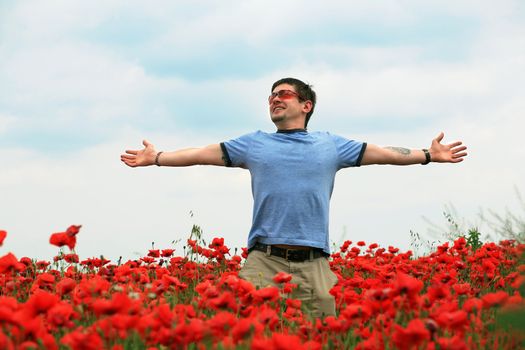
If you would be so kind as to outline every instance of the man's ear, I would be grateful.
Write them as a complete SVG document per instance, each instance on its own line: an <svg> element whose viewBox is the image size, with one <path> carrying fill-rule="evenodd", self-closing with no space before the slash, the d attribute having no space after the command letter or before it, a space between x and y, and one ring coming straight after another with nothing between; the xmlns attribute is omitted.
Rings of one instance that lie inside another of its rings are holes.
<svg viewBox="0 0 525 350"><path fill-rule="evenodd" d="M303 107L303 112L308 113L312 110L313 106L313 105L312 101L308 100L304 102Z"/></svg>

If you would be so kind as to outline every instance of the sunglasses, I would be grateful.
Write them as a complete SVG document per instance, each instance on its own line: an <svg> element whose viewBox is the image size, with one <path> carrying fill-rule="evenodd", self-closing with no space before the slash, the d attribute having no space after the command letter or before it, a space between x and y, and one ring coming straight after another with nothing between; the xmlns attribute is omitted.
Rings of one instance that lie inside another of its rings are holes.
<svg viewBox="0 0 525 350"><path fill-rule="evenodd" d="M301 96L297 93L293 91L289 90L280 90L276 92L272 92L268 99L269 103L271 104L276 97L279 97L281 99L290 99L296 97L301 100Z"/></svg>

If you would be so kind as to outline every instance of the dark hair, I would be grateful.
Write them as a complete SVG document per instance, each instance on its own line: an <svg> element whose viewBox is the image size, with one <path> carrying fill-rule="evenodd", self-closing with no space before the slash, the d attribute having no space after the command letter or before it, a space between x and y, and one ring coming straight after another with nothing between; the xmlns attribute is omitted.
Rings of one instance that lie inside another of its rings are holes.
<svg viewBox="0 0 525 350"><path fill-rule="evenodd" d="M284 78L275 82L272 86L271 92L279 85L284 84L288 84L293 86L296 91L299 95L299 101L305 101L310 100L312 103L312 107L311 111L307 113L305 121L305 128L306 128L310 118L313 113L315 107L316 101L316 93L312 89L312 85L307 84L300 80L293 78Z"/></svg>

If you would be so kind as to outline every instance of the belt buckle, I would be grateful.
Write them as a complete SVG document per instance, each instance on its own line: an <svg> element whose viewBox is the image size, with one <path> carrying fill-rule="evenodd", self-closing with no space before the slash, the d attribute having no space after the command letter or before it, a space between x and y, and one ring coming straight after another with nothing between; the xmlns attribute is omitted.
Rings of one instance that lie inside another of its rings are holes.
<svg viewBox="0 0 525 350"><path fill-rule="evenodd" d="M293 251L290 249L286 249L285 254L285 260L290 261L289 256L290 251Z"/></svg>

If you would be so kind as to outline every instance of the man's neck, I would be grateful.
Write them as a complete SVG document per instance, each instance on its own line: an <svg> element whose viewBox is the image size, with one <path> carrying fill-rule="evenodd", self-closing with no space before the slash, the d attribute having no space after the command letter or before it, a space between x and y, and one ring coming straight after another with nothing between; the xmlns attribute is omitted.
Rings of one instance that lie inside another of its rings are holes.
<svg viewBox="0 0 525 350"><path fill-rule="evenodd" d="M275 123L275 125L278 131L298 130L299 129L306 130L306 128L304 124L304 120L302 120L298 122L297 121L285 123Z"/></svg>
<svg viewBox="0 0 525 350"><path fill-rule="evenodd" d="M288 133L303 132L307 132L307 129L303 128L298 128L296 129L279 129L278 128L277 133Z"/></svg>

